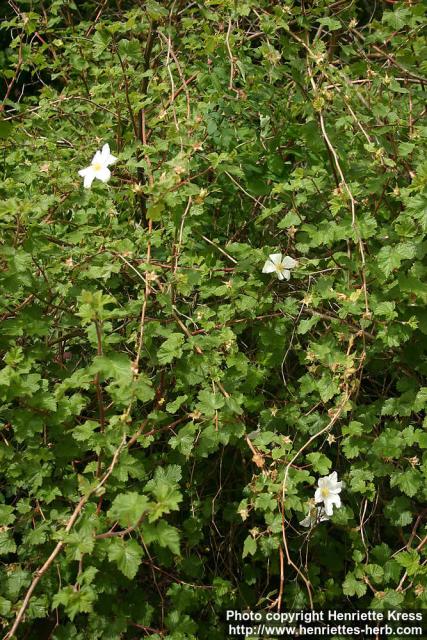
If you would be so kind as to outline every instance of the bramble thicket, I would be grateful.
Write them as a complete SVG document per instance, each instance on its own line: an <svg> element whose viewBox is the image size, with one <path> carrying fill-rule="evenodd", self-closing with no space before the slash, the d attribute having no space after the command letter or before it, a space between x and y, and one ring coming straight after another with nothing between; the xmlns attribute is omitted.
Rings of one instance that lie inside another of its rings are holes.
<svg viewBox="0 0 427 640"><path fill-rule="evenodd" d="M0 50L2 74L0 248L1 325L0 414L0 618L4 638L72 640L119 639L224 640L226 609L269 611L311 608L424 609L427 604L427 420L427 271L426 122L427 52L424 1L312 0L103 1L11 0L3 5Z"/></svg>

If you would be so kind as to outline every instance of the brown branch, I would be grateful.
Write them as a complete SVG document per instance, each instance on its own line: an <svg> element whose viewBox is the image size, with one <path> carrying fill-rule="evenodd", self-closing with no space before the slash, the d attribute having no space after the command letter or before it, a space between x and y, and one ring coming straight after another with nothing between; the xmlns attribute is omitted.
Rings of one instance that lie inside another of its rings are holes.
<svg viewBox="0 0 427 640"><path fill-rule="evenodd" d="M105 411L103 395L102 388L100 382L100 375L98 371L95 377L94 383L96 388L96 392L98 404L100 431L102 433L104 433L105 427ZM95 320L95 326L97 338L97 356L103 356L102 341L102 334L99 320ZM99 477L101 472L101 453L99 453L97 461L97 469L96 476Z"/></svg>
<svg viewBox="0 0 427 640"><path fill-rule="evenodd" d="M186 87L197 78L198 73L195 73L192 75L186 80L183 83L174 93L169 99L164 108L166 111L169 107L182 92L182 91L186 91Z"/></svg>
<svg viewBox="0 0 427 640"><path fill-rule="evenodd" d="M138 139L138 129L136 123L135 118L130 100L129 93L129 84L125 67L119 52L118 48L114 43L114 50L119 60L122 70L125 89L125 96L129 114L135 135L135 139Z"/></svg>
<svg viewBox="0 0 427 640"><path fill-rule="evenodd" d="M185 416L163 427L156 429L152 429L151 431L144 433L144 429L147 423L147 421L144 422L136 433L132 437L127 444L128 449L135 444L138 438L142 435L145 437L148 437L155 434L172 429L179 424L189 419L186 414Z"/></svg>
<svg viewBox="0 0 427 640"><path fill-rule="evenodd" d="M306 586L309 598L311 610L313 608L313 603L311 589L311 584L309 580L302 572L299 567L295 564L290 556L287 541L285 521L285 506L288 476L290 468L305 449L315 440L323 434L329 431L342 414L344 408L350 397L348 391L347 391L344 396L343 400L337 408L327 425L311 436L300 448L293 456L286 466L282 486L281 506L282 518L282 537L287 560L289 565L293 567L296 572L304 582Z"/></svg>
<svg viewBox="0 0 427 640"><path fill-rule="evenodd" d="M22 620L33 593L38 584L50 567L65 545L65 541L60 541L56 546L44 564L34 573L34 577L28 590L27 591L22 604L10 629L2 640L10 640L15 634ZM76 521L85 505L91 496L95 494L100 488L104 486L112 473L118 461L121 452L126 445L126 438L124 437L116 450L108 469L98 484L87 494L81 498L68 521L63 533L69 533Z"/></svg>
<svg viewBox="0 0 427 640"><path fill-rule="evenodd" d="M149 79L147 73L150 68L150 63L156 30L157 23L152 22L146 43L143 62L143 70L144 76L142 80L141 89L142 96L146 97L148 93ZM145 148L147 141L145 118L145 108L141 107L138 116L139 130L135 131L136 139L140 141ZM144 193L139 193L141 222L145 227L147 223L146 214L146 197ZM138 180L141 185L146 184L146 178L145 173L142 167L138 167L137 172ZM151 167L150 160L145 152L144 157L148 166ZM137 160L139 161L141 156L138 150L137 155ZM150 184L153 178L149 177Z"/></svg>
<svg viewBox="0 0 427 640"><path fill-rule="evenodd" d="M0 105L0 114L5 108L5 101L8 99L12 89L17 79L23 62L22 49L23 47L22 42L22 38L19 45L18 58L18 62L15 71L14 75L11 79L7 86L6 92L3 101Z"/></svg>
<svg viewBox="0 0 427 640"><path fill-rule="evenodd" d="M283 551L281 545L279 548L280 574L280 582L279 593L277 601L277 610L280 611L282 602L284 586L284 556Z"/></svg>
<svg viewBox="0 0 427 640"><path fill-rule="evenodd" d="M187 113L187 119L190 118L190 98L189 93L187 87L187 82L184 77L179 61L172 47L171 42L163 33L159 32L159 36L161 36L166 42L169 48L169 52L174 61L179 75L181 80L181 88L185 93L186 97ZM174 102L177 93L173 87L172 95L170 99L170 105Z"/></svg>

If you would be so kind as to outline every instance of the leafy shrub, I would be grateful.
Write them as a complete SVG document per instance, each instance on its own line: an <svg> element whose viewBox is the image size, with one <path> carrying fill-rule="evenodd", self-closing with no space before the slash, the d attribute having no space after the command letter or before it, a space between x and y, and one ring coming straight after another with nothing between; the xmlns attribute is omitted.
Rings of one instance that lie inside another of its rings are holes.
<svg viewBox="0 0 427 640"><path fill-rule="evenodd" d="M224 638L224 609L277 607L425 607L427 601L425 560L427 312L426 266L425 57L423 2L378 3L375 13L367 2L270 3L265 0L200 2L50 2L13 5L2 27L11 37L3 53L5 99L0 132L3 147L1 189L1 374L0 612L7 636L64 639L163 637L175 640ZM319 479L335 471L344 484L330 521L302 527ZM108 184L96 179L86 190L78 173L106 142L117 159ZM262 271L268 256L280 253L296 260L288 281Z"/></svg>

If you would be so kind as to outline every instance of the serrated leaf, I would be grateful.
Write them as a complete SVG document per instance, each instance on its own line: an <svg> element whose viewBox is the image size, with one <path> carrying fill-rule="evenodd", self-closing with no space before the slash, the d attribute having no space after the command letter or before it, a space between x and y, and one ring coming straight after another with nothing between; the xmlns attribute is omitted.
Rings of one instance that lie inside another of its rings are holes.
<svg viewBox="0 0 427 640"><path fill-rule="evenodd" d="M182 353L182 347L185 341L183 334L179 333L172 333L167 339L160 347L157 353L158 360L161 365L170 363L176 358L181 357Z"/></svg>
<svg viewBox="0 0 427 640"><path fill-rule="evenodd" d="M180 555L180 538L179 531L174 527L168 524L164 519L156 523L144 523L141 529L143 538L146 544L156 543L163 547L168 548L176 555Z"/></svg>
<svg viewBox="0 0 427 640"><path fill-rule="evenodd" d="M245 538L243 549L242 556L243 559L249 555L254 555L256 551L257 547L256 541L253 536L250 535Z"/></svg>
<svg viewBox="0 0 427 640"><path fill-rule="evenodd" d="M0 531L0 555L6 555L10 553L14 553L16 550L16 545L9 531L5 530L6 531Z"/></svg>
<svg viewBox="0 0 427 640"><path fill-rule="evenodd" d="M213 393L207 390L203 390L199 392L198 397L199 401L197 405L198 410L202 412L205 416L211 417L215 415L216 411L223 407L225 402L224 397L217 393Z"/></svg>
<svg viewBox="0 0 427 640"><path fill-rule="evenodd" d="M7 616L9 613L11 609L12 603L8 600L0 596L0 615L3 616Z"/></svg>
<svg viewBox="0 0 427 640"><path fill-rule="evenodd" d="M117 521L124 527L135 526L149 506L149 501L147 496L139 494L135 492L130 492L116 496L107 514L108 517L112 520Z"/></svg>
<svg viewBox="0 0 427 640"><path fill-rule="evenodd" d="M410 497L412 497L416 495L423 485L423 478L421 473L415 469L408 469L403 472L397 472L393 473L391 477L390 482L391 487L398 486L404 493Z"/></svg>
<svg viewBox="0 0 427 640"><path fill-rule="evenodd" d="M396 561L400 564L400 566L404 567L410 577L415 574L420 570L420 558L418 553L414 550L409 551L404 551L400 553L395 557Z"/></svg>
<svg viewBox="0 0 427 640"><path fill-rule="evenodd" d="M187 399L188 395L186 393L185 395L181 395L176 398L172 401L168 403L167 402L166 409L167 413L175 414L177 411Z"/></svg>
<svg viewBox="0 0 427 640"><path fill-rule="evenodd" d="M119 540L115 538L109 539L108 556L109 560L116 563L120 571L128 578L132 580L135 576L140 565L143 554L143 548L134 540Z"/></svg>
<svg viewBox="0 0 427 640"><path fill-rule="evenodd" d="M354 573L349 572L346 577L343 583L343 594L350 596L355 596L359 598L365 594L367 590L367 585L363 582L360 581L355 578Z"/></svg>
<svg viewBox="0 0 427 640"><path fill-rule="evenodd" d="M371 606L376 609L394 609L398 607L402 603L404 599L404 595L400 593L393 589L387 589L386 591L377 593L376 598L372 601Z"/></svg>
<svg viewBox="0 0 427 640"><path fill-rule="evenodd" d="M6 526L13 523L15 521L16 517L14 513L14 507L13 507L9 505L0 504L0 526Z"/></svg>
<svg viewBox="0 0 427 640"><path fill-rule="evenodd" d="M81 589L77 590L71 586L67 586L53 596L52 604L52 608L56 608L60 605L63 605L68 616L69 616L72 621L78 613L90 613L93 609L93 604L96 598L96 592L90 587L82 587Z"/></svg>
<svg viewBox="0 0 427 640"><path fill-rule="evenodd" d="M367 564L364 568L369 577L376 583L381 583L384 575L384 571L382 567L380 565L376 564Z"/></svg>
<svg viewBox="0 0 427 640"><path fill-rule="evenodd" d="M318 452L315 452L307 454L307 458L313 466L313 470L321 475L327 475L332 465L331 461L325 454Z"/></svg>

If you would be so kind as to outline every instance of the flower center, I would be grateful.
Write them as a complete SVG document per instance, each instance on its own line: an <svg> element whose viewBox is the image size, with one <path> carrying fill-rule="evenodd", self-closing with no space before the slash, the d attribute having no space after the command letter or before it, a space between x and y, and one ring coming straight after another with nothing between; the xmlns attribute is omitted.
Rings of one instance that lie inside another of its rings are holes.
<svg viewBox="0 0 427 640"><path fill-rule="evenodd" d="M328 488L326 487L324 488L322 488L321 493L323 497L323 498L327 498L330 494L330 492Z"/></svg>
<svg viewBox="0 0 427 640"><path fill-rule="evenodd" d="M284 268L284 267L283 263L279 263L275 265L275 268L277 272L281 272Z"/></svg>
<svg viewBox="0 0 427 640"><path fill-rule="evenodd" d="M92 164L93 170L96 172L100 171L102 168L102 164L100 162L96 162Z"/></svg>

